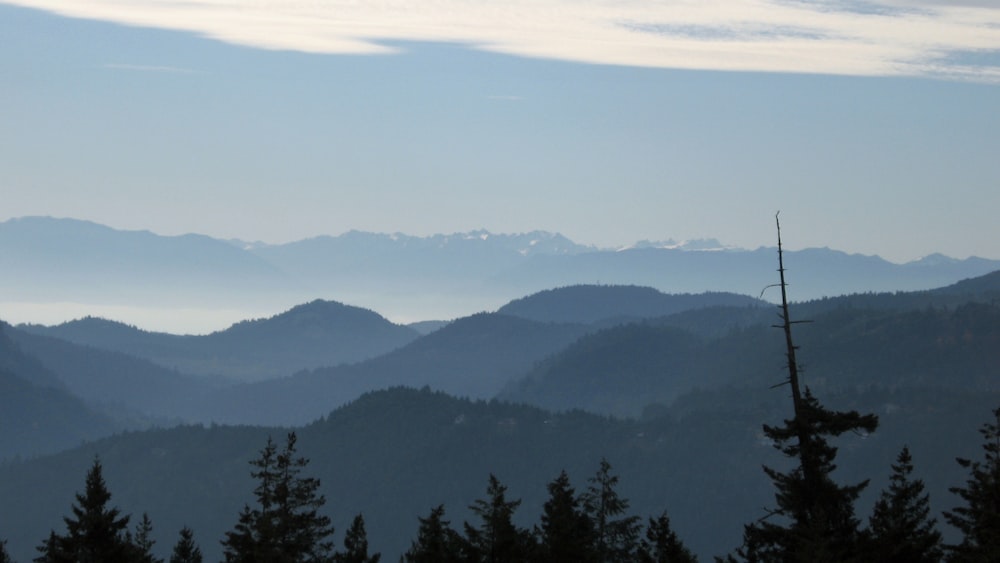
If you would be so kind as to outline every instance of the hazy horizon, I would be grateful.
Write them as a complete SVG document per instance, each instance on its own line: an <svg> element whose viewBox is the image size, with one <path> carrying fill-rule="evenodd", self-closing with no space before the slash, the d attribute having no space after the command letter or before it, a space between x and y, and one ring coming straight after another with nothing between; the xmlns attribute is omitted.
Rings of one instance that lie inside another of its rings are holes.
<svg viewBox="0 0 1000 563"><path fill-rule="evenodd" d="M700 7L659 1L636 6L607 0L584 6L559 0L489 7L459 3L419 4L258 2L248 7L210 0L189 3L21 0L0 3L0 30L8 46L0 55L5 124L1 131L0 220L27 215L65 216L168 235L187 233L276 243L353 230L427 235L486 229L493 232L554 231L586 245L618 247L640 240L716 238L729 245L751 248L773 244L773 213L781 209L792 248L828 247L904 262L932 253L1000 259L994 219L1000 204L1000 10L982 2L765 2L752 5L726 1Z"/></svg>

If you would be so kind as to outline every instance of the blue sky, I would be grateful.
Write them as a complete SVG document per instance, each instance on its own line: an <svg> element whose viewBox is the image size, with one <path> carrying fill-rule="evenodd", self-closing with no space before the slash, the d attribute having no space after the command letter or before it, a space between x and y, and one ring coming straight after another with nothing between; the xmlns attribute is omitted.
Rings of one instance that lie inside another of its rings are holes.
<svg viewBox="0 0 1000 563"><path fill-rule="evenodd" d="M773 213L780 209L790 248L824 246L906 262L934 252L1000 258L1000 3L981 0L937 4L930 0L883 2L712 1L472 2L351 2L29 0L0 3L0 198L0 220L27 215L76 216L120 228L280 242L355 229L421 235L487 229L495 232L556 231L586 245L619 246L638 241L714 237L726 244L747 247L773 244Z"/></svg>

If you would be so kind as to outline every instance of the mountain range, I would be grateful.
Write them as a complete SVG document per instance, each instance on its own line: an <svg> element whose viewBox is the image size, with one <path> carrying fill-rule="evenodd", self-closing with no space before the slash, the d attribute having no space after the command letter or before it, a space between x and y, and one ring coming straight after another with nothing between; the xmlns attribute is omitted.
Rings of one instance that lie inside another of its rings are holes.
<svg viewBox="0 0 1000 563"><path fill-rule="evenodd" d="M248 462L271 436L295 430L330 503L328 510L341 534L354 513L364 512L373 548L394 561L416 533L417 519L442 502L455 525L470 517L467 507L483 493L488 474L497 474L522 501L521 523L530 523L545 500L545 484L565 468L579 489L605 456L622 476L622 491L640 517L667 510L678 533L706 561L737 545L743 524L759 517L774 495L759 466L784 463L759 429L788 417L787 392L782 389L783 338L774 328L776 308L756 295L714 291L668 293L650 286L604 283L558 285L519 295L490 310L417 327L396 324L370 309L313 297L273 315L245 320L207 335L180 335L149 331L95 316L49 326L0 324L0 537L18 560L27 560L51 527L58 527L95 456L102 460L115 503L133 514L148 512L156 525L157 550L164 556L180 526L191 525L211 561L219 556L218 540L252 496ZM882 424L875 434L840 438L837 475L846 481L873 480L857 507L865 515L902 445L908 445L937 512L955 505L948 488L963 482L963 470L953 458L978 456L977 428L1000 402L1000 269L921 290L864 291L804 299L797 294L807 270L883 272L882 281L912 271L955 272L987 262L936 259L905 265L817 250L785 254L792 290L795 329L805 384L829 406L878 413ZM751 264L751 256L769 254L769 277L774 278L774 251L686 250L646 245L618 253L576 248L562 238L533 235L551 250L523 257L507 274L536 261L557 272L561 260L632 263L662 255L686 264ZM257 246L195 237L194 242L239 253L261 249ZM288 279L306 279L307 274L267 261L267 271ZM494 236L480 233L462 240L476 249ZM392 236L378 236L379 244L395 249ZM522 246L508 239L507 257ZM90 226L110 237L121 233Z"/></svg>
<svg viewBox="0 0 1000 563"><path fill-rule="evenodd" d="M0 223L0 288L7 306L40 307L45 304L76 304L99 315L137 324L138 320L100 313L122 308L155 309L178 322L185 309L239 312L239 318L265 317L317 298L366 307L399 321L447 320L497 308L512 300L547 289L579 284L648 286L670 294L715 291L757 296L773 282L773 248L735 249L710 241L639 243L626 248L605 249L577 244L558 234L539 231L521 234L495 234L484 231L425 237L352 231L338 236L324 236L278 245L215 239L203 235L161 236L146 231L123 231L84 221L28 216ZM957 260L935 254L907 264L895 264L880 258L818 248L787 253L795 268L794 296L802 300L853 293L931 289L1000 269L1000 261L972 258Z"/></svg>

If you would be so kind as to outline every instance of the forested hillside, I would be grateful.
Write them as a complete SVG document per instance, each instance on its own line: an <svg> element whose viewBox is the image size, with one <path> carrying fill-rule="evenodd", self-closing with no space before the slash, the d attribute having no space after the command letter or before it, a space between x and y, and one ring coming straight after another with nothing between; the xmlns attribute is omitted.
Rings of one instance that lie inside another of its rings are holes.
<svg viewBox="0 0 1000 563"><path fill-rule="evenodd" d="M680 323L669 319L614 327L589 335L542 363L521 380L510 385L501 397L554 409L576 408L621 416L638 416L651 404L668 405L686 391L727 388L760 389L776 382L776 366L780 363L782 343L770 325L757 322L716 337L697 336L675 327ZM911 310L861 309L843 305L813 316L810 323L798 327L798 341L802 347L806 383L819 392L876 387L891 389L916 387L1000 391L1000 308L992 304L970 303L953 309L933 308ZM713 310L688 314L684 321L700 324L699 313L714 319L721 312ZM773 318L773 308L769 307L760 319ZM738 309L731 312L738 317L746 312Z"/></svg>
<svg viewBox="0 0 1000 563"><path fill-rule="evenodd" d="M428 391L397 389L370 394L297 431L301 453L311 459L309 473L321 479L339 541L349 521L358 513L364 514L372 548L394 561L416 535L418 519L442 503L455 525L472 518L466 507L482 496L491 473L509 488L510 497L524 500L515 518L523 526L536 520L546 496L545 485L565 469L578 489L594 474L601 458L609 460L620 477L619 494L631 500L631 512L644 518L668 510L676 533L703 559L728 552L739 544L743 524L760 517L774 494L760 467L762 463L782 467L786 464L760 433L761 422L776 423L788 415L785 395L775 389L721 404L694 396L683 413L666 412L642 422L609 419L577 412L558 415L534 408L496 402L471 402ZM124 434L57 455L0 468L0 498L6 499L0 525L18 559L25 560L53 527L58 526L95 455L99 455L118 506L136 515L147 512L154 522L159 549L167 549L183 525L193 527L210 561L218 558L217 540L234 525L243 503L251 501L250 465L269 434L279 440L286 431L280 428L192 427ZM959 502L946 488L963 483L966 474L953 457L978 457L980 438L975 432L1000 400L1000 394L932 391L849 393L828 397L832 406L879 413L882 427L867 438L847 436L835 442L841 447L838 478L848 482L871 477L872 485L857 507L866 516L876 492L885 485L891 462L904 444L910 445L918 476L927 482L935 513Z"/></svg>
<svg viewBox="0 0 1000 563"><path fill-rule="evenodd" d="M23 353L8 336L9 327L0 323L0 460L52 453L77 446L87 440L93 440L125 428L125 425L88 407L85 402L68 391L60 382L57 377L34 358Z"/></svg>
<svg viewBox="0 0 1000 563"><path fill-rule="evenodd" d="M417 331L390 322L372 311L331 301L315 300L269 318L243 321L224 330L201 336L164 334L145 331L116 322L95 318L86 318L51 327L27 325L18 327L25 331L59 338L75 343L119 352L146 359L168 368L195 375L222 376L237 380L250 381L286 376L304 369L357 362L383 354L408 343L418 337Z"/></svg>
<svg viewBox="0 0 1000 563"><path fill-rule="evenodd" d="M696 308L624 324L605 298L619 289L592 287L577 301L593 324L561 324L491 313L462 318L384 355L359 363L304 371L290 377L213 389L201 397L176 395L192 377L126 355L24 333L3 341L4 383L14 401L3 429L30 428L29 439L54 434L71 440L46 447L62 447L122 429L67 392L75 390L97 406L149 388L144 409L193 408L217 421L256 422L267 426L191 426L127 432L38 459L8 461L0 470L0 536L18 560L28 560L51 528L59 525L95 456L99 456L115 499L126 513L150 515L161 556L184 525L194 529L209 560L220 557L219 539L233 526L254 488L248 465L269 437L281 438L294 425L311 472L321 479L339 542L353 517L363 513L371 547L392 561L409 548L421 519L442 504L456 529L476 516L468 507L483 496L489 476L495 475L510 497L523 500L514 519L525 528L538 521L551 482L565 469L574 488L583 490L603 458L613 465L633 514L644 520L668 512L671 527L702 560L727 553L740 545L743 525L760 517L775 493L760 466L790 467L761 429L792 416L783 382L784 341L774 325L775 307L764 303ZM925 481L934 516L961 502L949 489L964 483L969 473L954 458L977 459L981 440L976 431L1000 403L1000 310L993 300L999 278L992 276L929 292L855 295L791 305L796 318L812 321L795 327L803 383L829 407L879 415L876 432L836 437L838 482L872 481L855 506L863 524L904 444L912 455L915 476ZM543 298L572 296L577 289L565 288ZM939 518L946 540L959 536Z"/></svg>

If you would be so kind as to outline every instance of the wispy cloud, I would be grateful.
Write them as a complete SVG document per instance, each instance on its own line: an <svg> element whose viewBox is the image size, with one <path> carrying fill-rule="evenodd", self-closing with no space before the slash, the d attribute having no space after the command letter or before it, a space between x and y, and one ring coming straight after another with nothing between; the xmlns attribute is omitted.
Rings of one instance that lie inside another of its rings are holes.
<svg viewBox="0 0 1000 563"><path fill-rule="evenodd" d="M216 39L259 48L331 53L391 53L386 40L463 42L480 49L523 56L559 59L591 63L673 68L866 75L911 75L1000 82L1000 67L994 64L964 64L956 54L980 53L979 61L993 61L1000 52L1000 8L994 0L595 0L508 0L502 3L467 0L331 0L322 2L263 0L149 0L125 2L118 0L5 0L10 4L42 9L66 15L143 26L191 31Z"/></svg>

